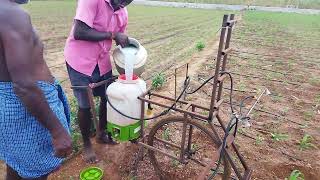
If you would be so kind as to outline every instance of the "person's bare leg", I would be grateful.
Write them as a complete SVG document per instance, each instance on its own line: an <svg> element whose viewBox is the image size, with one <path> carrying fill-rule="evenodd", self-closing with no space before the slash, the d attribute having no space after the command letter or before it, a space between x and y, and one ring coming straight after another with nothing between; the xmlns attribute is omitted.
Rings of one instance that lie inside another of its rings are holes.
<svg viewBox="0 0 320 180"><path fill-rule="evenodd" d="M84 160L89 163L95 163L98 161L95 153L92 146L90 139L90 130L92 121L91 118L91 113L90 108L79 108L78 113L79 126L81 131L84 147L84 153L83 151L84 156Z"/></svg>
<svg viewBox="0 0 320 180"><path fill-rule="evenodd" d="M107 102L106 97L100 97L99 115L99 129L100 134L97 135L97 143L104 144L109 144L113 145L118 143L114 142L112 138L111 139L111 135L107 135L106 131L107 119L107 112L106 108Z"/></svg>
<svg viewBox="0 0 320 180"><path fill-rule="evenodd" d="M6 180L22 180L22 179L15 170L11 168L11 167L7 165L6 176Z"/></svg>

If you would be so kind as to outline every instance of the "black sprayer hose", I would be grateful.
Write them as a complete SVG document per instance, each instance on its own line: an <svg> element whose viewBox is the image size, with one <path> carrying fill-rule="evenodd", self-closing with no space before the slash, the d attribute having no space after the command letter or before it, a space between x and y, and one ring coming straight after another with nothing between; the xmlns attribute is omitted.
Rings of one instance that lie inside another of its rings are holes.
<svg viewBox="0 0 320 180"><path fill-rule="evenodd" d="M198 88L191 92L186 91L186 94L193 94L197 92L199 90L206 84L216 76L211 76L210 78L205 81L203 81L205 82L198 87Z"/></svg>
<svg viewBox="0 0 320 180"><path fill-rule="evenodd" d="M227 138L233 127L235 126L235 128L234 137L235 137L238 126L238 122L239 120L235 114L235 113L232 102L233 90L233 78L231 74L232 73L226 72L220 72L221 75L226 74L229 76L230 80L230 85L229 104L231 109L232 115L232 117L228 124L227 128L226 129L225 135L223 139L221 151L219 157L218 163L216 167L213 171L215 171L209 176L209 180L213 179L217 174L222 162L222 157L224 156L226 145L227 147ZM236 120L233 124L233 120L235 118Z"/></svg>
<svg viewBox="0 0 320 180"><path fill-rule="evenodd" d="M183 90L179 96L171 106L171 107L165 110L161 113L160 114L150 118L146 118L143 120L150 120L155 119L167 114L171 110L175 107L177 103L181 98L185 92L190 82L190 78L188 76L185 80L186 85ZM125 114L114 107L110 101L107 95L106 98L108 103L112 108L113 109L121 115L127 118L135 120L141 120L141 118L137 118L133 117L130 116Z"/></svg>
<svg viewBox="0 0 320 180"><path fill-rule="evenodd" d="M227 126L224 138L223 139L222 146L217 166L214 171L210 176L209 178L210 180L216 176L218 172L219 166L220 168L222 161L222 157L224 156L226 145L227 147L227 138L229 135L234 126L235 126L234 138L236 135L236 131L237 133L239 119L236 115L232 102L233 90L233 78L230 72L220 72L221 75L226 74L229 76L231 83L230 81L230 85L229 104L231 109L232 115L232 117ZM184 93L189 94L193 94L203 87L207 83L215 77L213 76L207 80L200 86L195 90L191 92L186 91L189 86L190 82L190 78L188 76L185 80L185 86L183 90L179 96L171 106L171 107L165 110L161 113L160 114L150 118L146 118L143 120L152 120L167 114L167 113L175 107L176 103L180 100ZM107 101L112 108L121 115L130 119L137 120L141 120L141 118L137 118L131 117L123 113L114 107L107 96ZM241 105L244 101L250 97L248 97L243 100L242 99ZM233 123L234 118L236 121Z"/></svg>

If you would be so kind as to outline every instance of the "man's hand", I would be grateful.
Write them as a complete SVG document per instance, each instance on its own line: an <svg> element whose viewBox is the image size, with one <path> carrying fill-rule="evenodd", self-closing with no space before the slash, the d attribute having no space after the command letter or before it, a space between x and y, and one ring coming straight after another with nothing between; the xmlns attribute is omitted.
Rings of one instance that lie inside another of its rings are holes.
<svg viewBox="0 0 320 180"><path fill-rule="evenodd" d="M53 133L52 136L52 141L54 148L55 153L54 155L59 158L64 158L71 154L72 152L72 141L70 136L65 129L64 129L59 132Z"/></svg>
<svg viewBox="0 0 320 180"><path fill-rule="evenodd" d="M128 36L126 34L118 32L117 34L116 32L114 39L117 45L121 45L121 47L125 47L128 46L129 42Z"/></svg>

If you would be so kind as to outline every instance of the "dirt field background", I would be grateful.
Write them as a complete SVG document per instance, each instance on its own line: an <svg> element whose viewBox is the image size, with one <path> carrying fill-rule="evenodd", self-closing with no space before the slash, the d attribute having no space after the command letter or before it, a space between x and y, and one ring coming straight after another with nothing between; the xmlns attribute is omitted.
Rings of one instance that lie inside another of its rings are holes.
<svg viewBox="0 0 320 180"><path fill-rule="evenodd" d="M232 40L232 46L236 48L229 58L228 69L232 72L235 80L235 105L242 98L248 95L256 96L266 88L272 93L268 96L264 96L251 117L251 128L240 128L236 142L245 158L253 170L253 179L284 179L295 169L299 170L305 175L305 179L316 180L320 177L320 164L317 160L320 155L320 128L319 124L320 116L320 28L319 15L302 15L294 14L253 12L249 11L235 15L242 18L236 26ZM223 11L213 11L185 9L133 6L129 8L130 20L128 31L130 35L141 41L148 51L149 55L149 60L144 78L147 79L157 72L165 70L165 74L172 74L174 65L181 65L190 61L190 74L192 78L192 86L196 86L212 74L217 45L216 31L221 23ZM70 93L69 86L64 65L63 47L71 26L75 6L75 2L33 2L25 8L31 13L33 21L46 45L46 59L53 73L62 83L65 89ZM125 143L114 147L94 145L101 160L97 165L105 170L106 179L156 179L154 172L147 157L138 167L138 173L136 177L130 177L130 168L138 149L136 145L129 143ZM49 179L78 179L79 172L84 168L90 166L82 161L80 154L64 164L60 171L52 175ZM208 85L196 95L187 97L187 100L209 105L210 86ZM173 97L173 77L167 77L167 83L159 92ZM203 51L197 52L194 45L200 41L204 42L207 46ZM301 141L305 135L310 135L312 146L306 147ZM229 107L225 104L221 110L226 121L229 113ZM228 91L224 90L224 97L228 99ZM4 174L4 165L0 170L0 174Z"/></svg>

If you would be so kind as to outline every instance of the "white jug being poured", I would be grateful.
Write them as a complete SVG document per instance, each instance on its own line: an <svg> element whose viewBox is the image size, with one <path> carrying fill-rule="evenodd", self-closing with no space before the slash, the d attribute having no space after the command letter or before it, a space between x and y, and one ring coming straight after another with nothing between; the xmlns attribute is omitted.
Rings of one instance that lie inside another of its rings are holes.
<svg viewBox="0 0 320 180"><path fill-rule="evenodd" d="M133 75L134 63L136 56L136 51L132 50L134 51L128 51L128 50L124 53L121 46L118 46L118 47L123 54L124 55L125 67L125 71L126 81L130 81L133 80Z"/></svg>
<svg viewBox="0 0 320 180"><path fill-rule="evenodd" d="M141 76L144 71L144 69L147 59L147 52L145 48L135 39L133 38L129 38L129 42L128 46L121 48L121 46L117 46L114 50L112 56L113 59L115 63L116 68L120 75L121 74L128 74L126 73L125 72L125 68L126 60L132 59L131 60L133 61L129 61L126 63L133 63L133 71L134 75ZM130 55L134 55L134 57L130 57ZM130 65L127 67L131 67Z"/></svg>

